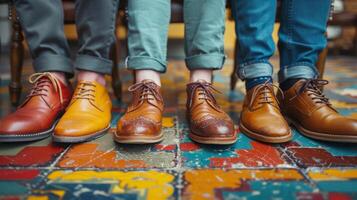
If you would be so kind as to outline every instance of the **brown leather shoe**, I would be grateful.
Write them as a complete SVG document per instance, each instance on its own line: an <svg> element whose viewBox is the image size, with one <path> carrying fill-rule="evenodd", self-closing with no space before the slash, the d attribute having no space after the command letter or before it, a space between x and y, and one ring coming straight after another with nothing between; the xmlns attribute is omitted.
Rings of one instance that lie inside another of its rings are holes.
<svg viewBox="0 0 357 200"><path fill-rule="evenodd" d="M264 83L256 86L248 91L247 92L243 105L243 109L241 113L240 120L240 130L248 136L252 138L263 142L274 143L278 143L287 142L292 139L292 133L290 128L288 124L285 120L280 111L279 105L275 95L273 87L276 87L270 83Z"/></svg>
<svg viewBox="0 0 357 200"><path fill-rule="evenodd" d="M24 102L15 112L6 116L0 120L0 142L11 142L30 141L42 139L50 136L58 120L64 112L71 98L72 89L64 84L51 73L46 72L44 73L37 73L32 75L29 80L34 86Z"/></svg>
<svg viewBox="0 0 357 200"><path fill-rule="evenodd" d="M160 91L160 87L150 80L145 80L129 87L128 91L132 92L133 96L132 101L128 107L126 112L122 118L118 121L116 134L115 132L114 136L114 140L119 143L143 144L148 143L153 143L160 142L163 138L163 134L161 130L162 126L162 114L164 106L162 96Z"/></svg>
<svg viewBox="0 0 357 200"><path fill-rule="evenodd" d="M287 118L302 134L315 139L327 141L342 142L357 142L357 120L347 118L340 115L332 106L319 88L329 83L327 82L329 81L313 79L309 80L302 79L296 83L291 88L284 92L284 100L282 100L282 111Z"/></svg>
<svg viewBox="0 0 357 200"><path fill-rule="evenodd" d="M216 91L209 82L199 81L198 82L194 82L187 85L187 119L189 123L190 127L190 131L189 136L192 140L199 143L210 144L231 144L235 143L237 139L237 135L234 130L234 125L230 117L220 108L213 95L211 91Z"/></svg>

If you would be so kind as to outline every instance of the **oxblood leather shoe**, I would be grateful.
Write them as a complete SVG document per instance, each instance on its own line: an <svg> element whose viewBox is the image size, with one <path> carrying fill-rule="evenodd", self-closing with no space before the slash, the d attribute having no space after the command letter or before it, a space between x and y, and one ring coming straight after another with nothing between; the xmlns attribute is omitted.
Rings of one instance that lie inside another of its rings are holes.
<svg viewBox="0 0 357 200"><path fill-rule="evenodd" d="M58 119L64 112L70 100L72 91L71 87L63 83L52 74L47 72L43 73L36 73L30 76L29 81L33 86L31 91L21 106L14 112L6 116L0 120L0 142L13 142L32 141L45 138L51 135Z"/></svg>
<svg viewBox="0 0 357 200"><path fill-rule="evenodd" d="M230 117L220 108L213 95L211 91L216 91L212 86L212 84L204 81L200 81L196 82L190 83L187 86L187 119L189 123L190 127L190 131L189 136L192 140L199 143L210 144L232 144L236 142L237 136L234 129L234 125Z"/></svg>
<svg viewBox="0 0 357 200"><path fill-rule="evenodd" d="M81 81L78 84L71 101L65 113L55 128L53 139L55 142L74 143L89 141L105 134L110 127L112 104L106 88L97 82Z"/></svg>
<svg viewBox="0 0 357 200"><path fill-rule="evenodd" d="M282 104L282 110L287 119L299 130L299 132L309 137L320 140L339 142L350 142L357 143L357 120L347 118L339 114L332 106L319 88L329 83L325 80L311 79L310 80L302 79L293 85L291 88L284 92L284 99L280 96Z"/></svg>
<svg viewBox="0 0 357 200"><path fill-rule="evenodd" d="M163 140L162 125L162 114L164 106L163 101L160 90L160 87L150 80L145 80L129 87L129 91L133 94L132 100L125 113L123 117L118 121L117 126L117 130L114 136L114 140L119 143L136 144L155 143L159 142Z"/></svg>
<svg viewBox="0 0 357 200"><path fill-rule="evenodd" d="M262 142L273 143L281 143L290 141L292 138L292 133L290 128L288 124L284 118L280 110L277 99L275 95L273 87L277 87L269 83L265 83L256 86L249 90L246 95L244 101L240 119L240 129L243 133L252 138L258 140Z"/></svg>

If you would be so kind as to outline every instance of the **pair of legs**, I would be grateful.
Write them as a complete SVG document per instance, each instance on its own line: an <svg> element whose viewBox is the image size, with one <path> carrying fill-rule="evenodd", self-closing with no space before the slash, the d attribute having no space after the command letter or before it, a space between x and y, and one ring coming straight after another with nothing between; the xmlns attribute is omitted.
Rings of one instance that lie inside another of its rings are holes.
<svg viewBox="0 0 357 200"><path fill-rule="evenodd" d="M71 59L69 47L64 32L62 1L58 0L13 0L33 59L33 65L36 73L30 77L30 81L34 86L23 104L13 113L0 120L0 141L26 141L44 138L54 131L54 140L61 142L74 142L86 140L97 135L108 127L110 119L110 113L111 103L105 87L104 75L111 73L112 62L109 58L110 50L115 40L114 30L116 15L118 8L118 0L95 0L91 1L79 0L75 2L76 9L75 18L79 40L79 47L74 64ZM73 76L75 67L79 72L77 78L77 87L72 97L72 89L67 79Z"/></svg>
<svg viewBox="0 0 357 200"><path fill-rule="evenodd" d="M278 74L281 89L278 96L275 96L272 83L272 77L273 69L269 59L273 54L275 49L272 34L275 21L277 1L273 0L262 1L258 0L245 1L241 0L232 0L232 7L236 24L236 30L239 47L238 53L239 67L238 74L241 79L246 81L247 94L244 103L240 123L241 130L250 137L266 142L276 143L289 141L292 137L291 131L286 120L292 123L302 133L310 137L322 140L346 142L357 142L357 121L340 116L333 108L320 89L327 82L323 80L317 80L318 74L316 64L319 54L327 45L325 34L332 1L328 0L281 0L280 24L278 48L280 55L280 70Z"/></svg>
<svg viewBox="0 0 357 200"><path fill-rule="evenodd" d="M118 122L118 128L115 138L118 143L148 143L157 142L163 139L161 131L161 121L163 105L160 89L160 73L166 72L167 36L170 19L170 0L164 0L148 1L142 0L129 1L129 34L128 38L129 54L127 65L128 69L135 71L136 83L128 89L133 92L133 99L125 114ZM225 0L184 0L185 45L186 64L190 72L190 82L187 86L188 99L187 108L187 114L191 130L191 138L201 143L217 143L224 144L232 143L236 140L232 120L219 107L212 94L213 89L211 85L212 74L213 70L221 69L225 59L224 50L225 10Z"/></svg>

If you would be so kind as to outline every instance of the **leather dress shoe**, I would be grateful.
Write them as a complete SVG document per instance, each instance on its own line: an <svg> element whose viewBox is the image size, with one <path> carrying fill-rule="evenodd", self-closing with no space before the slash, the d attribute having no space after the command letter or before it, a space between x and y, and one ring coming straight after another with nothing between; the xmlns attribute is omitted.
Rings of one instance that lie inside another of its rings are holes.
<svg viewBox="0 0 357 200"><path fill-rule="evenodd" d="M267 83L258 85L247 91L243 105L243 107L240 118L240 129L243 133L252 138L262 142L273 143L281 143L290 141L292 138L292 132L288 124L280 111L279 105L273 89L275 86L270 83Z"/></svg>
<svg viewBox="0 0 357 200"><path fill-rule="evenodd" d="M282 104L281 107L284 114L288 120L290 122L298 129L300 133L304 134L305 136L320 140L339 142L348 142L357 143L357 120L347 118L339 114L333 107L320 89L329 82L325 80L313 79L306 80L305 78L296 83L290 88L283 93L284 98L280 96Z"/></svg>
<svg viewBox="0 0 357 200"><path fill-rule="evenodd" d="M51 135L58 120L64 112L70 100L72 92L71 87L63 83L52 74L48 72L36 73L30 76L29 81L33 86L30 93L22 104L16 111L6 116L0 120L0 142L13 142L32 141L45 138Z"/></svg>
<svg viewBox="0 0 357 200"><path fill-rule="evenodd" d="M159 142L163 140L162 125L162 116L164 105L162 96L160 91L160 87L150 80L145 80L129 87L129 91L132 92L132 100L125 113L117 123L117 130L114 136L114 140L119 143L136 144L155 143Z"/></svg>
<svg viewBox="0 0 357 200"><path fill-rule="evenodd" d="M71 101L65 113L55 128L53 138L55 142L73 143L89 141L105 134L110 127L112 104L106 88L99 83L87 81L80 81L78 84Z"/></svg>
<svg viewBox="0 0 357 200"><path fill-rule="evenodd" d="M212 93L213 91L217 91L212 87L212 84L204 81L199 81L190 83L187 86L187 119L189 123L190 129L189 137L194 141L199 143L208 144L231 144L235 143L237 139L237 135L234 129L234 125L231 119L219 106Z"/></svg>

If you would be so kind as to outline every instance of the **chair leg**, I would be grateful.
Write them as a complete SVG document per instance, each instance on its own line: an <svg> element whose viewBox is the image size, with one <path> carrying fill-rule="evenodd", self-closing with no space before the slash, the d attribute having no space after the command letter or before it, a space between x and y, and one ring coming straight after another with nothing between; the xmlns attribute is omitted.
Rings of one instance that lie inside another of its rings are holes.
<svg viewBox="0 0 357 200"><path fill-rule="evenodd" d="M326 59L328 52L328 47L324 47L326 48L319 54L318 60L316 65L317 67L317 69L319 73L319 78L322 79L323 77L323 76L325 69Z"/></svg>
<svg viewBox="0 0 357 200"><path fill-rule="evenodd" d="M11 51L10 55L11 77L11 81L9 85L10 99L13 106L18 106L21 95L22 86L21 85L21 79L22 69L24 57L24 47L22 41L23 43L24 38L22 34L22 29L16 13L15 7L13 5L9 5L9 19L11 20L12 26L13 32L12 30Z"/></svg>
<svg viewBox="0 0 357 200"><path fill-rule="evenodd" d="M328 52L328 47L324 47L326 48L319 54L318 60L316 64L317 69L319 73L319 77L317 78L322 79L323 79L323 75L325 70L326 60L326 59ZM323 91L323 86L321 86L320 90Z"/></svg>
<svg viewBox="0 0 357 200"><path fill-rule="evenodd" d="M114 43L111 49L111 58L113 62L112 69L112 88L114 93L118 100L121 100L122 88L122 86L119 73L118 64L118 48L117 41L115 41L115 45Z"/></svg>
<svg viewBox="0 0 357 200"><path fill-rule="evenodd" d="M357 55L357 25L355 28L355 31L353 43L353 51L355 52L353 52L356 57Z"/></svg>
<svg viewBox="0 0 357 200"><path fill-rule="evenodd" d="M237 51L238 45L238 41L236 38L234 53L234 59L233 70L231 74L230 85L230 87L231 91L235 90L236 84L238 80L237 71L238 70L237 65L238 64L237 57L238 49Z"/></svg>

